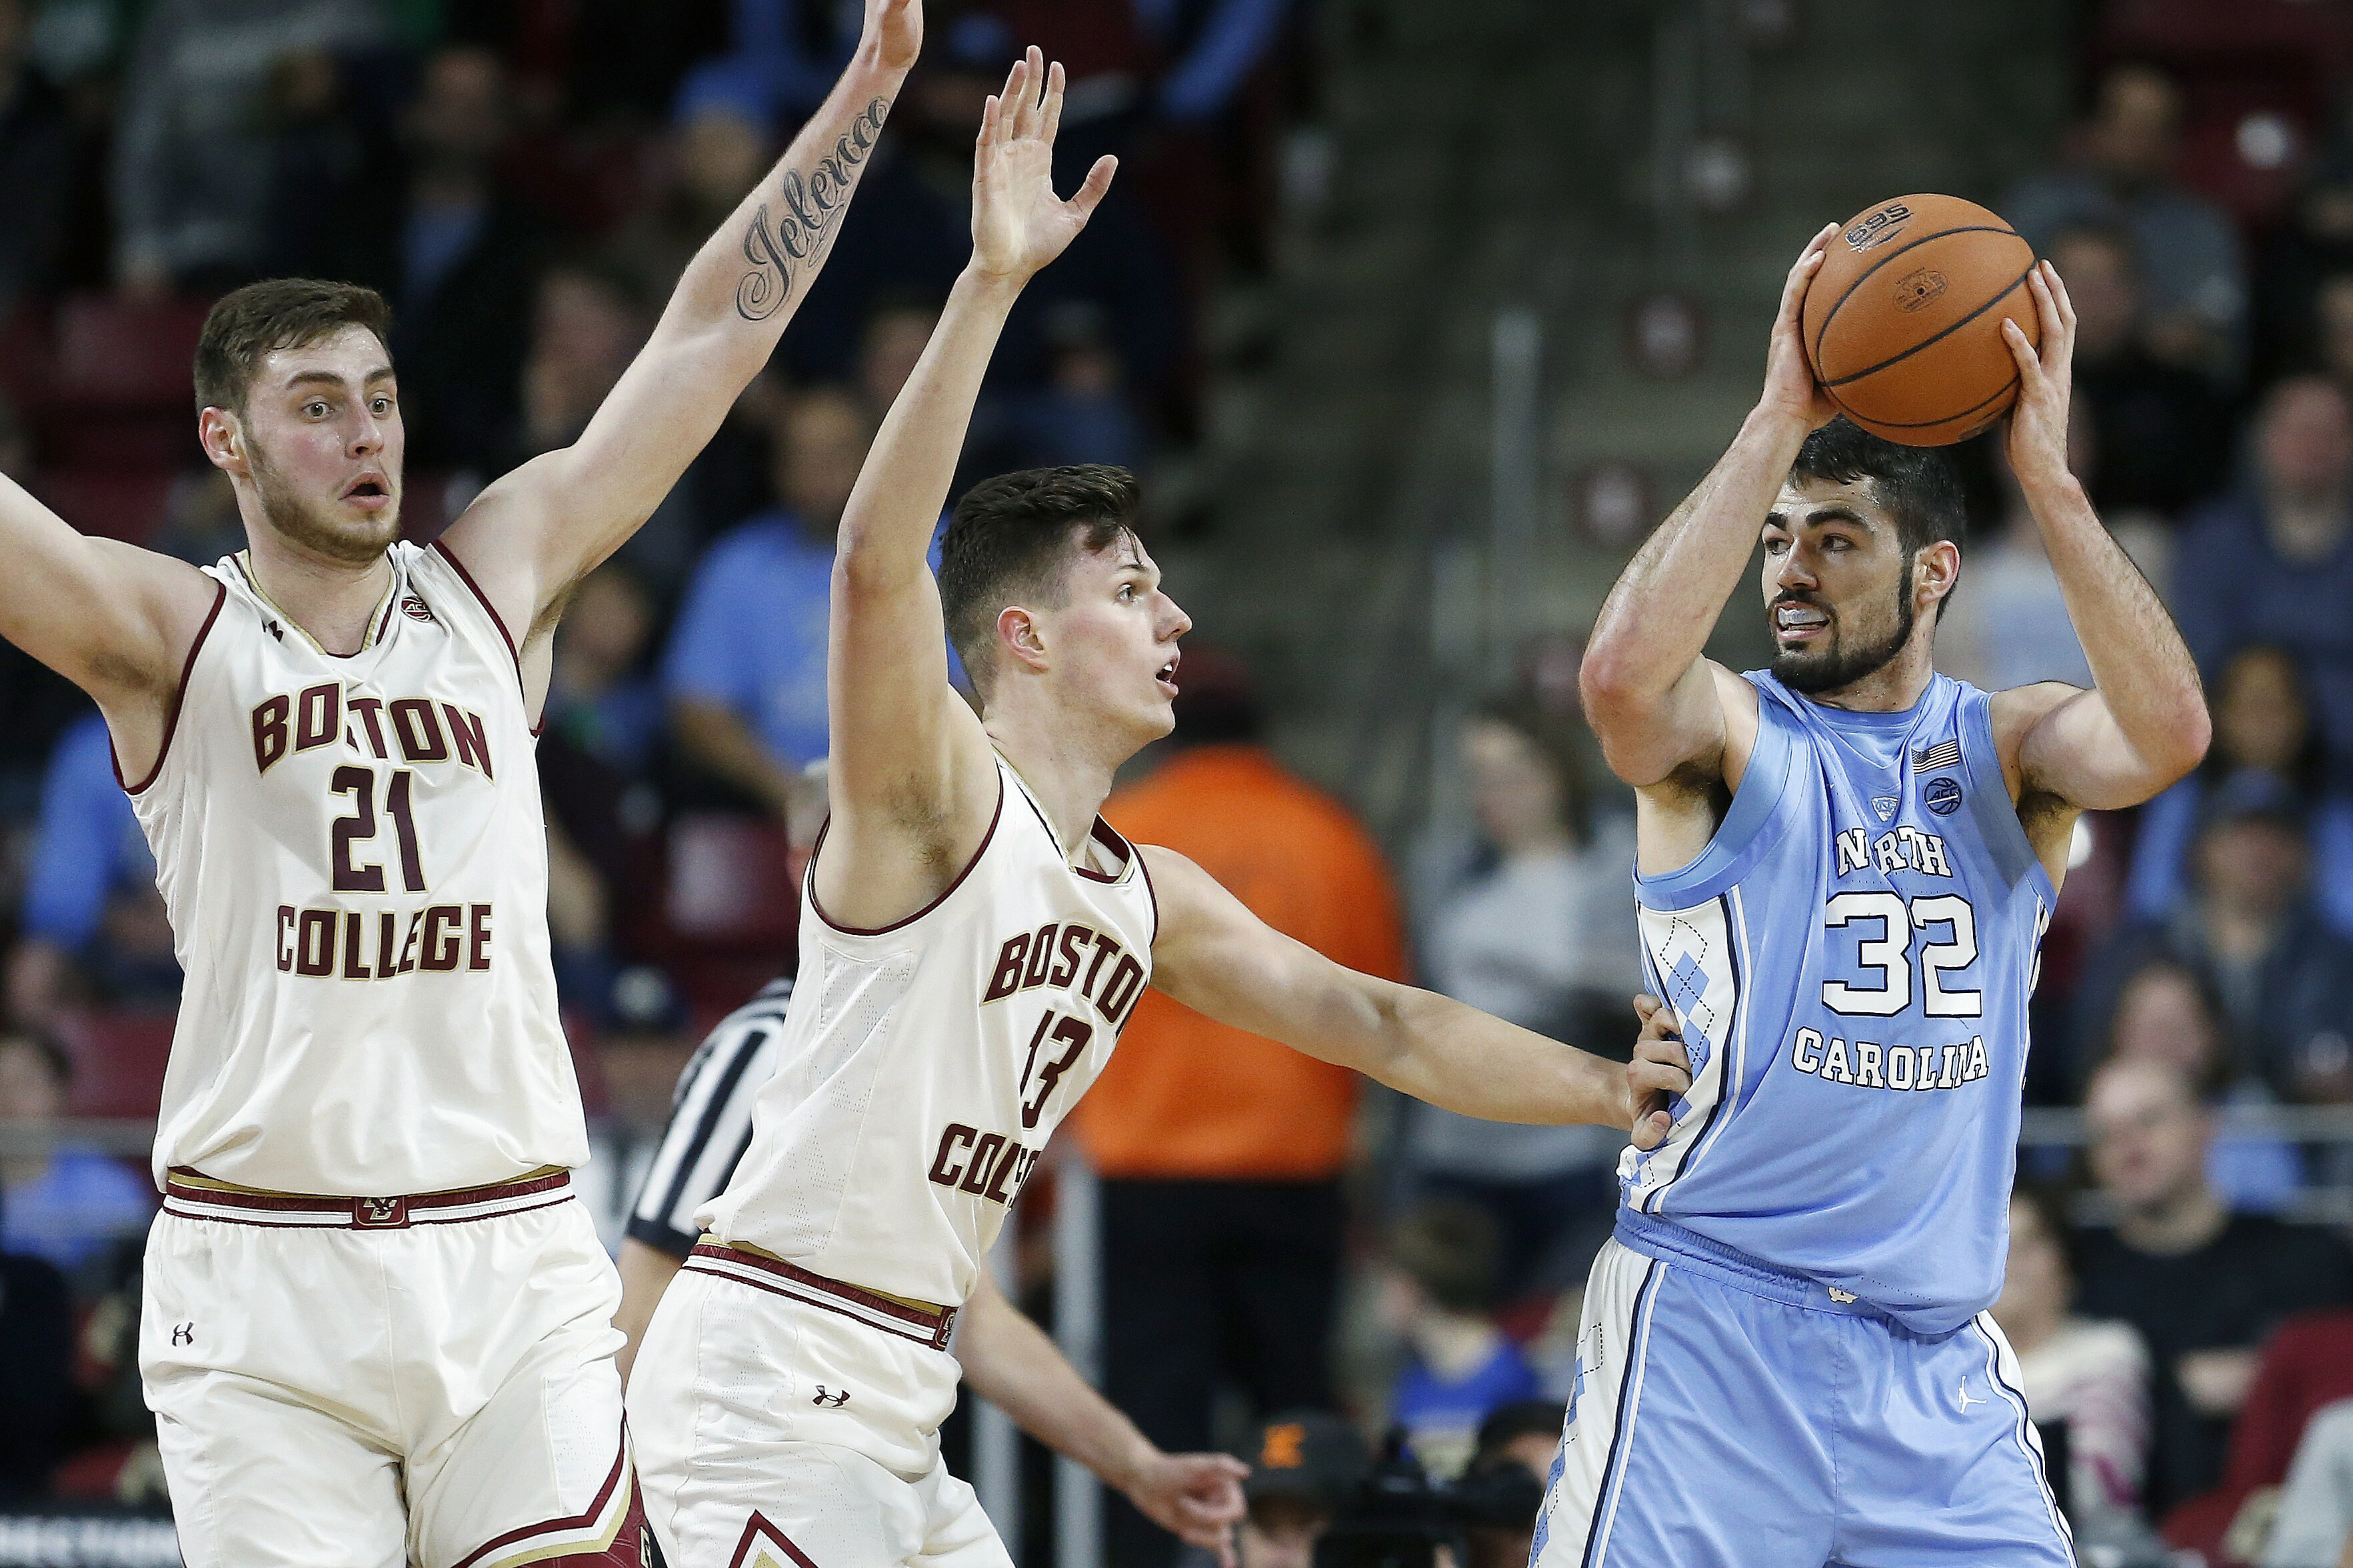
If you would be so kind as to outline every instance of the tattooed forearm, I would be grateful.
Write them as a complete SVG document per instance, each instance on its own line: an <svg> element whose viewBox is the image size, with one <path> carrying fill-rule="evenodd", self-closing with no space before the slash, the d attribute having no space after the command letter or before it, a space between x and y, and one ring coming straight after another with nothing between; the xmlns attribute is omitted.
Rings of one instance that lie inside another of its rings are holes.
<svg viewBox="0 0 2353 1568"><path fill-rule="evenodd" d="M863 109L834 146L805 176L798 169L787 168L782 173L774 200L759 204L745 237L743 249L752 266L738 283L735 308L745 321L759 322L771 317L789 298L799 269L822 252L849 203L861 168L874 149L892 103L878 96Z"/></svg>

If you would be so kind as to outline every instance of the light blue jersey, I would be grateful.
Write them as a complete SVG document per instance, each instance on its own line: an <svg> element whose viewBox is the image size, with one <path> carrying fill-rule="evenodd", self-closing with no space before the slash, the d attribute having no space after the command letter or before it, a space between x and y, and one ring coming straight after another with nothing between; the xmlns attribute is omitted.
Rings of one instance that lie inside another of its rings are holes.
<svg viewBox="0 0 2353 1568"><path fill-rule="evenodd" d="M1635 879L1646 959L1654 989L1678 1009L1695 1079L1661 1147L1622 1158L1620 1237L1653 1253L1680 1240L1668 1226L1875 1308L1916 1334L1959 1329L2000 1292L2037 949L2056 894L2022 830L2003 780L1984 691L1939 675L1906 712L1851 712L1810 701L1757 671L1760 724L1754 752L1723 824L1699 858L1673 874Z"/></svg>

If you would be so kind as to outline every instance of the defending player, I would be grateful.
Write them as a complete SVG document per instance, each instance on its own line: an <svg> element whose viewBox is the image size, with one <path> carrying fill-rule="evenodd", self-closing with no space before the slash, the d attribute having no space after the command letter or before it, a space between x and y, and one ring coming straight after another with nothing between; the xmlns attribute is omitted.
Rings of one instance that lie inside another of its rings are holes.
<svg viewBox="0 0 2353 1568"><path fill-rule="evenodd" d="M383 302L366 290L300 279L258 284L224 299L206 321L195 368L204 450L234 483L250 548L204 570L69 529L14 485L0 481L0 633L85 688L107 718L119 769L154 852L186 979L153 1161L167 1200L148 1245L140 1362L190 1568L441 1568L641 1561L641 1512L622 1436L614 1272L568 1183L587 1142L549 967L545 853L533 732L549 675L549 637L567 588L639 526L761 367L825 257L921 37L920 0L869 0L859 55L777 168L695 258L651 339L575 447L541 457L492 485L429 551L397 542L404 438Z"/></svg>
<svg viewBox="0 0 2353 1568"><path fill-rule="evenodd" d="M2073 1561L2006 1344L1987 1311L2001 1283L2035 955L2079 812L2146 801L2198 763L2209 727L2191 659L2156 595L2104 530L2063 459L2074 314L2047 263L2028 279L2043 351L2005 322L2022 387L2006 441L2097 684L2092 691L2048 683L1989 695L1933 672L1936 616L1961 573L1962 496L1941 455L1883 443L1831 418L1797 337L1802 295L1834 230L1824 231L1792 268L1774 332L1763 398L1714 471L1641 550L1603 607L1583 665L1587 709L1614 770L1639 792L1637 897L1653 984L1679 1014L1696 1079L1662 1146L1621 1160L1622 1208L1587 1293L1577 1384L1535 1557L1538 1568L1672 1563L1682 1568L2065 1564ZM1762 594L1778 650L1772 669L1736 677L1701 651L1762 533Z"/></svg>
<svg viewBox="0 0 2353 1568"><path fill-rule="evenodd" d="M1085 1465L1155 1521L1190 1544L1230 1557L1233 1526L1246 1510L1240 1483L1249 1468L1229 1455L1164 1453L1082 1379L1039 1328L1008 1300L984 1269L959 1312L953 1352L964 1380L1047 1446ZM681 1075L670 1119L631 1215L619 1262L624 1300L615 1321L631 1341L620 1358L624 1374L655 1306L700 1239L692 1220L723 1191L748 1142L755 1098L773 1072L783 1043L792 980L780 978L714 1028Z"/></svg>
<svg viewBox="0 0 2353 1568"><path fill-rule="evenodd" d="M1006 1565L1008 1557L966 1488L939 1464L935 1430L953 1405L957 1369L943 1347L1006 1213L1064 1113L1097 1074L1147 983L1217 1017L1472 1115L1629 1126L1636 1093L1676 1093L1689 1083L1672 1041L1628 1070L1433 995L1348 972L1269 929L1181 856L1127 843L1097 816L1117 765L1171 727L1179 638L1189 626L1133 531L1136 489L1122 470L1082 467L1012 475L979 485L956 506L936 583L925 558L991 351L1021 287L1069 244L1111 182L1106 158L1069 204L1055 198L1049 174L1062 79L1033 49L987 107L976 154L972 258L920 363L884 424L839 529L830 628L831 818L808 874L798 983L776 1072L759 1097L751 1145L650 1323L630 1386L631 1420L654 1529L671 1562L699 1564ZM944 623L984 700L977 717L949 687ZM1644 1114L1644 1142L1664 1131L1664 1110Z"/></svg>

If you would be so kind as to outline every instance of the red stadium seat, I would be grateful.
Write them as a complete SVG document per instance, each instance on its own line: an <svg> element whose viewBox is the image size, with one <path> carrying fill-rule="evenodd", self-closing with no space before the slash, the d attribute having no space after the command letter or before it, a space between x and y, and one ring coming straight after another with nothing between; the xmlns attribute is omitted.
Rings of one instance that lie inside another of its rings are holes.
<svg viewBox="0 0 2353 1568"><path fill-rule="evenodd" d="M145 545L160 531L167 513L174 477L169 471L108 471L77 468L45 474L32 486L39 498L69 523L84 532Z"/></svg>
<svg viewBox="0 0 2353 1568"><path fill-rule="evenodd" d="M700 815L681 817L670 833L667 912L670 931L686 944L706 948L769 950L781 956L790 947L797 927L797 898L789 845L782 826L759 818L734 816Z"/></svg>
<svg viewBox="0 0 2353 1568"><path fill-rule="evenodd" d="M153 1119L156 1115L175 1021L170 1012L93 1011L67 1015L58 1021L56 1033L73 1061L74 1078L67 1110L74 1117L109 1119Z"/></svg>
<svg viewBox="0 0 2353 1568"><path fill-rule="evenodd" d="M149 304L129 303L100 293L69 297L58 310L56 345L58 395L90 409L191 409L193 357L209 302L179 299Z"/></svg>

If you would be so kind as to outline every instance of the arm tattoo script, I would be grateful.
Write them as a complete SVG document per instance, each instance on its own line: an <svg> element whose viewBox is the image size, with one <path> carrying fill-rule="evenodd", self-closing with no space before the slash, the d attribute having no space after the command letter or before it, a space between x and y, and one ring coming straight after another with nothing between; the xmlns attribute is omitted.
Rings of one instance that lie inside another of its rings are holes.
<svg viewBox="0 0 2353 1568"><path fill-rule="evenodd" d="M829 153L819 159L805 178L799 170L787 168L781 176L775 201L759 205L743 247L752 268L739 282L735 304L741 318L755 323L770 318L789 299L798 268L823 251L848 205L860 169L876 145L892 101L877 97L860 111Z"/></svg>

